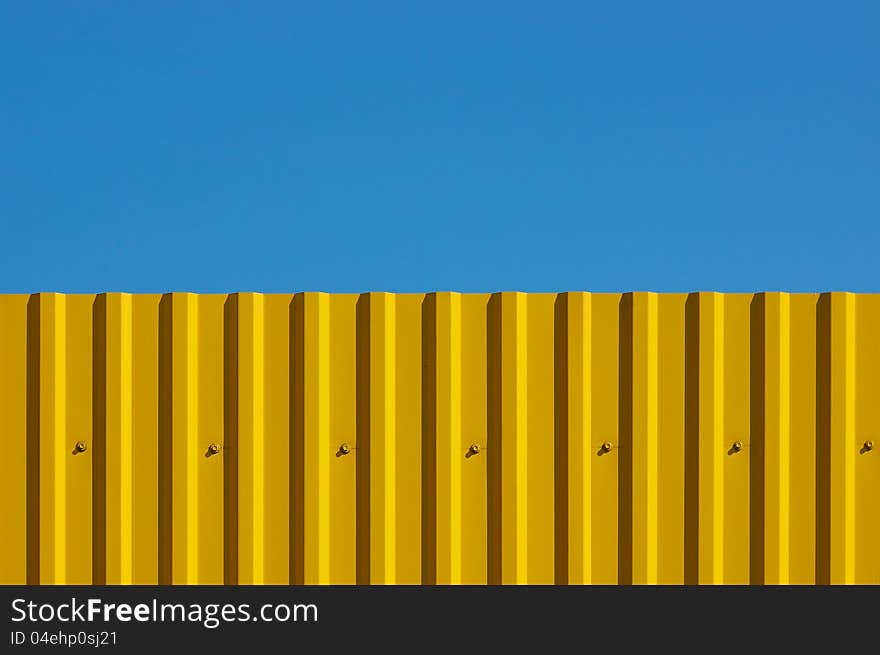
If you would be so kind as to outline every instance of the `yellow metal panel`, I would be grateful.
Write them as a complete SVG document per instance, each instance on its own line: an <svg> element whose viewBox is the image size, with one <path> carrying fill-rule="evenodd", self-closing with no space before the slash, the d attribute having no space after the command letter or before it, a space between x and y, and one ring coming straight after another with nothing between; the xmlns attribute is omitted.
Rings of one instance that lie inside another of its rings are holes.
<svg viewBox="0 0 880 655"><path fill-rule="evenodd" d="M0 552L0 584L24 584L29 581L28 570L28 545L31 534L28 521L32 520L36 509L29 506L28 484L34 482L30 462L32 455L28 435L28 414L30 403L35 401L29 388L33 381L28 365L32 345L29 336L29 298L25 295L0 296L0 415L2 419L0 441L3 445L3 455L0 459L0 492L4 501L0 506L0 525L5 526Z"/></svg>
<svg viewBox="0 0 880 655"><path fill-rule="evenodd" d="M425 329L430 331L425 343L425 354L431 358L423 390L427 410L423 419L431 424L425 429L427 437L423 442L426 460L424 481L431 486L431 500L424 517L429 527L424 536L434 542L424 563L426 569L436 571L436 575L428 581L443 584L460 584L462 580L462 428L462 416L461 298L459 294L444 293L435 295L426 304Z"/></svg>
<svg viewBox="0 0 880 655"><path fill-rule="evenodd" d="M724 518L724 457L727 450L724 431L724 373L725 301L722 295L715 293L701 293L696 297L697 309L696 322L698 362L696 403L689 404L689 411L697 413L697 435L686 447L698 458L697 501L699 518L696 531L699 544L696 561L687 562L696 566L700 584L721 584L724 578Z"/></svg>
<svg viewBox="0 0 880 655"><path fill-rule="evenodd" d="M160 397L166 398L165 389L160 391L160 374L160 366L164 367L160 354L160 304L166 301L159 295L136 295L131 297L132 371L132 504L130 511L132 518L132 584L156 584L159 580L161 546L159 520L160 497L159 436L163 429L159 408ZM163 479L168 472L162 470Z"/></svg>
<svg viewBox="0 0 880 655"><path fill-rule="evenodd" d="M591 362L592 299L588 293L567 293L559 295L555 304L555 430L556 467L555 472L556 498L556 560L555 583L560 584L589 584L592 579L592 503L591 476L593 452L590 417L592 389Z"/></svg>
<svg viewBox="0 0 880 655"><path fill-rule="evenodd" d="M279 294L264 296L263 332L264 336L263 424L264 436L263 460L264 472L264 531L263 545L265 561L263 574L265 584L287 584L290 579L289 557L290 547L290 444L291 440L290 421L290 321L292 296Z"/></svg>
<svg viewBox="0 0 880 655"><path fill-rule="evenodd" d="M397 295L394 327L395 341L395 393L391 401L394 414L396 435L395 444L395 523L393 527L395 543L396 584L418 584L422 582L422 474L422 344L422 308L425 296L417 294Z"/></svg>
<svg viewBox="0 0 880 655"><path fill-rule="evenodd" d="M490 407L488 449L490 472L490 545L489 582L496 584L528 584L529 512L528 419L527 298L523 293L506 292L493 297L489 305L491 341L489 360L490 375L489 388Z"/></svg>
<svg viewBox="0 0 880 655"><path fill-rule="evenodd" d="M132 299L130 295L113 293L100 296L95 300L94 323L94 413L94 469L95 477L94 500L94 549L96 557L93 563L94 579L109 584L133 584L133 466L134 462L133 439L133 382Z"/></svg>
<svg viewBox="0 0 880 655"><path fill-rule="evenodd" d="M524 455L528 493L526 498L527 508L527 582L531 584L553 584L555 577L555 495L554 476L556 458L554 432L554 360L555 294L533 294L527 296L526 361L524 383L527 388L527 413L525 420L527 438Z"/></svg>
<svg viewBox="0 0 880 655"><path fill-rule="evenodd" d="M877 452L866 450L865 441L872 441L880 446L880 340L880 296L864 296L856 299L855 316L855 419L856 443L852 445L855 481L854 516L855 538L855 581L880 581L880 564L876 554L880 551L880 505L877 501L880 496L880 459Z"/></svg>
<svg viewBox="0 0 880 655"><path fill-rule="evenodd" d="M790 422L790 451L789 530L790 566L789 584L813 584L816 579L816 437L816 357L817 349L816 328L818 296L813 294L794 294L790 300L790 374L789 418Z"/></svg>
<svg viewBox="0 0 880 655"><path fill-rule="evenodd" d="M197 565L192 569L201 584L223 584L226 561L224 555L224 464L227 459L241 457L241 448L229 454L224 449L224 412L226 399L224 384L224 304L227 300L223 295L197 296L198 311L194 317L197 374L190 379L196 383L195 400L197 411L195 448L187 453L189 461L196 472L197 487L191 499L195 508L194 515L198 517L198 547L194 550ZM220 453L215 456L204 456L211 443L220 443Z"/></svg>
<svg viewBox="0 0 880 655"><path fill-rule="evenodd" d="M225 403L227 412L225 445L226 487L225 491L228 501L227 516L234 519L226 524L226 550L236 553L237 557L225 557L226 581L244 584L263 584L265 580L266 483L265 348L265 304L263 295L249 293L232 296L226 303L226 328L234 337L227 338L225 360L227 385Z"/></svg>
<svg viewBox="0 0 880 655"><path fill-rule="evenodd" d="M627 480L626 490L630 505L626 513L629 537L626 553L619 554L628 563L625 567L628 582L639 584L656 584L658 579L658 311L656 293L627 294L623 314L627 319L622 328L627 333L625 341L628 352L623 353L621 360L627 367L626 376L628 383L625 408L627 430L621 432L627 442L622 444L626 458L626 474L621 473L621 478Z"/></svg>
<svg viewBox="0 0 880 655"><path fill-rule="evenodd" d="M723 556L723 575L715 583L736 584L748 584L750 580L750 500L751 496L750 479L751 462L754 455L750 430L750 309L752 296L743 294L731 294L719 297L723 305L723 333L717 347L723 348L721 381L720 430L716 435L720 440L720 447L715 455L723 468L722 481L723 526L722 530ZM740 440L744 446L741 452L732 451L733 442Z"/></svg>
<svg viewBox="0 0 880 655"><path fill-rule="evenodd" d="M762 396L752 395L760 407L764 425L756 426L762 444L752 453L753 459L762 458L755 466L764 473L755 485L761 507L757 509L763 520L753 522L752 529L762 536L760 547L763 551L762 561L753 560L752 580L769 584L786 584L790 581L791 475L791 423L790 419L791 401L791 320L790 297L786 294L775 293L758 296L753 302L761 305L761 321L752 337L761 341L763 353L762 367L752 372L757 380L753 387L763 387Z"/></svg>
<svg viewBox="0 0 880 655"><path fill-rule="evenodd" d="M829 406L830 423L829 428L829 452L825 453L830 463L830 527L830 571L832 583L851 584L855 582L856 566L855 522L856 516L856 482L855 458L856 454L855 423L855 299L851 293L832 293L830 299L830 328L828 338L830 343Z"/></svg>
<svg viewBox="0 0 880 655"><path fill-rule="evenodd" d="M0 403L4 457L0 469L5 537L0 546L2 583L200 584L428 584L879 583L880 465L880 338L880 296L847 294L651 294L504 294L395 294L66 295L0 296Z"/></svg>
<svg viewBox="0 0 880 655"><path fill-rule="evenodd" d="M658 295L657 376L657 399L658 431L657 469L658 559L657 582L661 584L683 584L685 577L685 429L685 394L686 332L685 325L687 296L683 294Z"/></svg>
<svg viewBox="0 0 880 655"><path fill-rule="evenodd" d="M362 323L367 332L363 349L358 349L359 366L366 368L366 373L360 377L358 393L367 416L364 422L365 443L361 442L360 456L366 458L362 466L367 478L366 488L369 499L365 504L365 527L360 538L370 554L362 564L369 564L369 571L359 578L360 582L376 584L395 584L397 580L397 495L398 491L396 390L397 380L396 354L397 300L393 295L385 293L372 293L367 296Z"/></svg>
<svg viewBox="0 0 880 655"><path fill-rule="evenodd" d="M618 552L618 476L620 445L619 432L619 334L621 294L593 294L591 302L592 325L591 330L591 411L590 444L592 485L591 492L592 546L591 579L594 584L617 584L619 564Z"/></svg>
<svg viewBox="0 0 880 655"><path fill-rule="evenodd" d="M160 345L160 392L162 396L160 402L160 446L162 454L159 464L161 482L160 539L162 550L160 557L160 583L165 584L195 584L199 581L198 560L199 533L198 498L198 459L199 455L197 397L198 385L197 346L198 298L190 294L172 294L163 299L164 306L161 319L162 341Z"/></svg>
<svg viewBox="0 0 880 655"><path fill-rule="evenodd" d="M37 539L40 553L36 576L41 584L65 584L67 580L67 458L73 451L67 449L75 447L67 435L67 390L66 377L67 353L66 298L58 294L40 294L38 302L39 358L39 419L36 436L39 455L38 479L39 483L39 515Z"/></svg>
<svg viewBox="0 0 880 655"><path fill-rule="evenodd" d="M297 296L293 301L294 322L292 326L295 341L293 359L295 396L293 410L295 424L291 481L296 487L292 509L295 513L297 530L294 540L299 542L300 547L293 565L295 582L309 584L329 584L331 554L330 525L331 498L330 491L330 462L332 455L330 440L330 397L329 393L330 371L329 297L325 294L308 293Z"/></svg>
<svg viewBox="0 0 880 655"><path fill-rule="evenodd" d="M463 457L461 473L462 531L461 542L462 584L484 584L488 581L489 563L489 536L487 526L492 524L488 517L488 480L489 452L485 450L489 444L487 395L488 383L487 359L488 355L487 312L490 295L477 294L461 296L461 401L462 423L459 456ZM475 444L481 447L481 452L475 454L470 447Z"/></svg>
<svg viewBox="0 0 880 655"><path fill-rule="evenodd" d="M364 462L358 418L358 328L357 317L359 297L354 295L330 296L330 414L332 458L330 462L330 541L331 545L330 582L337 584L355 584L359 568L368 570L368 552L358 548L358 528L367 529L368 514L358 513L359 503L367 499L362 492L358 495L358 467ZM353 448L350 454L341 456L340 445L347 443Z"/></svg>
<svg viewBox="0 0 880 655"><path fill-rule="evenodd" d="M92 308L95 296L67 296L65 309L67 334L65 338L66 371L66 433L75 442L83 441L87 451L77 452L69 444L65 444L66 488L66 509L65 584L88 584L92 578L92 466L94 455L94 441L90 437L93 429L92 418L92 353L93 337Z"/></svg>

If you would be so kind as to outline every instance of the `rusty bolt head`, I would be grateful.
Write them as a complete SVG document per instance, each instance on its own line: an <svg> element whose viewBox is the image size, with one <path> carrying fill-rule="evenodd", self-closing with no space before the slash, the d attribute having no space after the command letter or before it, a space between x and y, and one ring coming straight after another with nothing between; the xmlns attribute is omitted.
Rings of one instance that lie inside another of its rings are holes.
<svg viewBox="0 0 880 655"><path fill-rule="evenodd" d="M611 441L606 441L602 443L601 448L602 452L608 453L609 452L613 449L613 445Z"/></svg>
<svg viewBox="0 0 880 655"><path fill-rule="evenodd" d="M75 448L76 452L81 453L86 451L87 449L87 445L85 441L77 441L75 445Z"/></svg>
<svg viewBox="0 0 880 655"><path fill-rule="evenodd" d="M343 454L343 455L348 454L351 452L351 447L349 443L345 442L339 446L339 452Z"/></svg>
<svg viewBox="0 0 880 655"><path fill-rule="evenodd" d="M864 442L864 449L867 451L872 451L874 448L874 443L872 440L868 440Z"/></svg>
<svg viewBox="0 0 880 655"><path fill-rule="evenodd" d="M470 453L474 455L479 454L481 450L481 447L479 443L474 443L470 445L469 449L469 453Z"/></svg>
<svg viewBox="0 0 880 655"><path fill-rule="evenodd" d="M220 445L216 443L213 443L209 445L208 450L211 454L216 454L220 452Z"/></svg>
<svg viewBox="0 0 880 655"><path fill-rule="evenodd" d="M743 448L743 442L741 441L735 441L732 445L732 450L735 452L740 452Z"/></svg>

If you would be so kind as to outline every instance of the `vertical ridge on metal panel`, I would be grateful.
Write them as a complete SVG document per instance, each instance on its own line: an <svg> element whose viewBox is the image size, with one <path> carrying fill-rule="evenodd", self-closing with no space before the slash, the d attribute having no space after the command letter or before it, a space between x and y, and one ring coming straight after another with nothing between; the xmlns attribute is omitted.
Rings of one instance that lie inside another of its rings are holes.
<svg viewBox="0 0 880 655"><path fill-rule="evenodd" d="M371 463L370 475L371 497L371 583L394 584L397 579L397 551L396 547L397 509L397 438L395 404L396 380L396 299L394 295L385 293L371 294L370 353L371 360L370 409L370 435Z"/></svg>
<svg viewBox="0 0 880 655"><path fill-rule="evenodd" d="M723 339L718 343L723 350L722 397L723 410L721 420L719 453L722 467L723 564L721 584L748 584L750 577L751 541L751 465L754 458L751 430L751 417L752 413L750 391L751 355L751 304L754 297L750 294L723 294Z"/></svg>
<svg viewBox="0 0 880 655"><path fill-rule="evenodd" d="M93 377L94 355L93 311L96 296L92 294L67 295L66 375L67 399L67 432L74 443L73 447L67 446L67 505L65 509L67 514L66 567L68 584L90 584L93 576L94 534L93 512L94 484L96 472L93 465L95 451L92 433L93 429L94 385Z"/></svg>
<svg viewBox="0 0 880 655"><path fill-rule="evenodd" d="M0 412L3 422L0 438L3 448L3 456L0 460L0 492L4 501L0 506L0 524L6 528L0 549L0 585L30 583L28 548L30 539L34 536L29 528L34 514L30 498L36 499L29 491L29 431L28 410L31 399L28 386L32 376L29 364L29 298L25 295L0 295Z"/></svg>
<svg viewBox="0 0 880 655"><path fill-rule="evenodd" d="M852 297L855 305L854 348L855 376L854 393L856 441L853 447L855 463L854 468L855 486L854 545L855 581L880 581L880 564L876 556L880 542L880 513L876 499L880 494L880 464L875 451L880 423L880 405L877 400L880 383L880 344L876 336L880 331L880 304L877 296L860 295Z"/></svg>
<svg viewBox="0 0 880 655"><path fill-rule="evenodd" d="M590 584L592 575L591 464L592 457L590 416L591 394L591 340L590 336L591 314L591 294L579 293L565 293L556 298L555 375L556 521L556 542L555 583L560 584Z"/></svg>
<svg viewBox="0 0 880 655"><path fill-rule="evenodd" d="M488 450L491 471L489 485L490 511L495 518L490 527L490 584L528 584L528 497L529 491L527 406L527 302L524 294L516 292L504 292L493 297L490 303L489 364L490 428Z"/></svg>
<svg viewBox="0 0 880 655"><path fill-rule="evenodd" d="M631 294L632 311L631 338L632 355L630 360L632 366L630 395L631 401L631 488L632 551L631 582L638 584L656 584L658 564L658 393L658 315L656 294L650 293Z"/></svg>
<svg viewBox="0 0 880 655"><path fill-rule="evenodd" d="M199 457L198 408L199 381L198 376L198 298L191 293L173 293L170 297L170 405L167 409L170 414L171 430L167 437L170 441L169 477L171 482L170 502L171 584L197 584L199 580L199 565L198 556L200 531L198 493Z"/></svg>
<svg viewBox="0 0 880 655"><path fill-rule="evenodd" d="M830 439L828 458L830 465L830 583L835 584L854 584L855 578L855 455L857 450L855 439L855 304L853 295L848 293L831 293L830 298L830 359L831 363L829 391Z"/></svg>
<svg viewBox="0 0 880 655"><path fill-rule="evenodd" d="M592 556L591 569L592 582L596 584L615 584L619 583L620 556L619 510L620 468L623 464L620 458L620 316L621 294L592 294L591 301L591 386L590 445L591 467L591 552Z"/></svg>
<svg viewBox="0 0 880 655"><path fill-rule="evenodd" d="M262 294L239 294L238 315L238 440L236 452L239 476L238 501L239 581L244 584L263 584L265 577L265 395L264 391L265 359L264 299Z"/></svg>
<svg viewBox="0 0 880 655"><path fill-rule="evenodd" d="M132 437L133 433L132 300L130 294L110 293L97 296L94 308L94 445L95 489L93 546L95 553L93 564L93 582L107 584L131 584L133 577L133 458Z"/></svg>
<svg viewBox="0 0 880 655"><path fill-rule="evenodd" d="M763 584L785 584L789 583L790 475L790 301L788 294L762 294L763 312L763 355L762 370L757 373L763 381L762 469L763 505Z"/></svg>
<svg viewBox="0 0 880 655"><path fill-rule="evenodd" d="M523 376L527 407L525 421L526 442L525 447L525 473L528 477L526 537L528 541L527 552L527 584L552 584L554 580L556 503L555 498L555 474L556 456L553 430L555 385L554 372L555 295L542 293L522 295L527 308L524 333L526 370Z"/></svg>
<svg viewBox="0 0 880 655"><path fill-rule="evenodd" d="M620 413L619 582L625 584L656 584L658 560L658 494L657 481L658 397L657 393L658 323L657 299L655 294L645 293L624 294L620 304Z"/></svg>
<svg viewBox="0 0 880 655"><path fill-rule="evenodd" d="M687 294L657 294L657 301L657 519L657 582L661 584L681 584L685 581L686 483L686 412Z"/></svg>
<svg viewBox="0 0 880 655"><path fill-rule="evenodd" d="M395 404L397 385L396 349L397 299L392 293L371 294L371 322L370 329L371 357L371 419L370 442L372 456L370 476L372 509L371 513L377 520L373 527L371 536L374 546L371 550L371 581L386 584L394 584L397 580L397 541L398 481L397 450L398 440Z"/></svg>
<svg viewBox="0 0 880 655"><path fill-rule="evenodd" d="M487 449L491 438L489 422L488 385L489 374L488 359L488 316L489 294L462 294L460 299L461 313L461 409L462 449L468 449L461 466L462 500L461 518L462 522L461 553L462 583L467 584L484 584L489 580L490 562L489 527L492 523L489 513L489 490L490 453ZM481 452L474 452L470 446L478 446Z"/></svg>
<svg viewBox="0 0 880 655"><path fill-rule="evenodd" d="M724 580L724 469L723 455L725 451L723 438L724 412L724 297L720 294L708 292L698 294L699 322L699 400L696 408L699 418L698 450L699 454L699 549L698 554L699 584L721 584Z"/></svg>
<svg viewBox="0 0 880 655"><path fill-rule="evenodd" d="M163 488L160 476L165 473L160 469L161 443L160 435L164 432L164 418L160 410L160 400L165 391L161 386L165 369L162 362L164 337L161 336L161 320L163 296L156 294L131 296L132 322L131 328L132 336L132 506L130 510L132 518L132 580L134 584L156 584L159 580L162 548L160 510Z"/></svg>
<svg viewBox="0 0 880 655"><path fill-rule="evenodd" d="M304 364L304 297L302 293L294 294L290 307L289 318L289 349L288 356L289 378L289 449L288 454L289 478L289 510L288 527L289 555L288 563L290 584L303 584L305 575L305 525L304 438Z"/></svg>
<svg viewBox="0 0 880 655"><path fill-rule="evenodd" d="M463 551L462 532L462 470L464 458L479 454L466 451L462 443L462 386L461 296L454 293L436 293L425 299L423 316L425 371L423 386L423 429L427 439L423 440L425 505L424 522L427 528L424 532L423 576L426 583L447 584L461 584Z"/></svg>
<svg viewBox="0 0 880 655"><path fill-rule="evenodd" d="M66 477L67 434L66 427L66 297L60 294L47 293L38 295L39 311L39 430L37 439L39 458L39 550L39 579L41 584L63 584L67 583L66 566L67 516Z"/></svg>
<svg viewBox="0 0 880 655"><path fill-rule="evenodd" d="M402 294L395 296L394 323L394 383L389 410L394 413L395 438L394 442L395 476L393 537L395 541L395 584L419 584L422 580L422 499L424 492L422 481L422 403L421 388L424 357L422 350L422 308L425 298L425 294Z"/></svg>
<svg viewBox="0 0 880 655"><path fill-rule="evenodd" d="M300 571L294 582L308 584L328 584L330 580L330 566L332 542L330 538L331 495L330 490L330 402L329 389L330 382L329 297L321 293L297 294L294 302L295 328L295 384L298 401L295 411L296 431L295 436L296 470L299 500L296 507L301 533L297 538L302 543L301 560L297 565Z"/></svg>
<svg viewBox="0 0 880 655"><path fill-rule="evenodd" d="M224 583L229 584L237 584L239 580L240 560L239 517L239 480L240 476L239 463L239 446L241 399L239 395L240 383L239 315L240 311L239 294L231 294L224 302L224 341L223 364L224 392L223 449L225 451L223 471L223 501L224 523L223 539L224 561ZM212 448L209 444L205 454L209 456L217 454L211 452ZM215 451L220 444L214 444Z"/></svg>
<svg viewBox="0 0 880 655"><path fill-rule="evenodd" d="M790 584L812 584L816 582L816 551L817 487L816 483L817 425L817 294L791 294L789 305L789 318L790 334L789 357L790 485L789 508Z"/></svg>
<svg viewBox="0 0 880 655"><path fill-rule="evenodd" d="M203 584L222 584L227 567L224 536L226 506L224 488L228 465L238 468L236 452L227 453L224 444L225 395L226 389L224 369L225 327L225 306L228 296L217 294L196 295L198 306L198 319L196 329L198 393L193 400L197 419L196 448L190 453L198 470L196 496L198 519L197 579ZM216 455L211 449L212 445L217 447Z"/></svg>
<svg viewBox="0 0 880 655"><path fill-rule="evenodd" d="M426 294L421 310L422 367L421 374L420 400L422 413L421 434L421 446L423 453L420 472L423 491L421 499L421 583L427 585L437 584L439 579L446 579L448 584L453 584L451 571L453 562L447 557L444 562L444 572L440 572L437 553L445 547L440 540L447 542L448 538L438 523L438 501L438 458L442 456L438 451L437 432L437 407L441 401L440 392L437 386L437 293ZM450 501L450 495L443 500Z"/></svg>
<svg viewBox="0 0 880 655"><path fill-rule="evenodd" d="M263 584L265 577L265 504L266 471L265 466L265 342L264 297L260 294L232 294L225 302L225 407L226 411L223 448L225 485L224 556L225 579L228 584Z"/></svg>
<svg viewBox="0 0 880 655"><path fill-rule="evenodd" d="M396 300L392 293L371 293L361 296L358 302L357 336L358 340L358 483L358 583L363 584L394 584L396 580L396 549L397 471L395 394Z"/></svg>
<svg viewBox="0 0 880 655"><path fill-rule="evenodd" d="M264 528L263 547L265 557L263 579L265 584L290 584L289 556L290 550L290 493L289 489L291 436L290 431L290 319L292 296L288 294L270 294L263 296L263 353L262 396L264 441L262 460L264 468L263 495Z"/></svg>
<svg viewBox="0 0 880 655"><path fill-rule="evenodd" d="M370 542L358 542L359 530L365 528L363 521L369 517L360 511L364 507L358 504L370 498L357 486L369 482L363 466L370 463L361 444L366 442L366 436L361 440L361 429L366 427L359 412L362 408L359 404L359 375L366 372L359 357L359 335L358 326L360 297L354 294L330 295L330 419L331 449L335 453L330 462L330 492L331 496L330 537L333 547L330 563L331 580L337 584L353 584L358 582L359 565L367 566L368 558L359 557L359 547ZM351 448L347 455L340 450L343 443Z"/></svg>

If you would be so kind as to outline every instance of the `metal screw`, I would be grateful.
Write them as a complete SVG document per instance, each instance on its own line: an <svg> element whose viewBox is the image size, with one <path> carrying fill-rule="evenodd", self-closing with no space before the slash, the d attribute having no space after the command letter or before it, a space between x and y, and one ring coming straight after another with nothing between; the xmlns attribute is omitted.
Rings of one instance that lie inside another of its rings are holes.
<svg viewBox="0 0 880 655"><path fill-rule="evenodd" d="M874 442L872 440L868 440L864 442L864 450L869 451L873 450L874 446Z"/></svg>
<svg viewBox="0 0 880 655"><path fill-rule="evenodd" d="M741 441L735 441L732 445L732 450L735 452L740 452L743 448L743 442Z"/></svg>
<svg viewBox="0 0 880 655"><path fill-rule="evenodd" d="M601 451L606 453L610 452L613 448L613 444L609 441L606 441L602 443L601 447Z"/></svg>
<svg viewBox="0 0 880 655"><path fill-rule="evenodd" d="M86 451L87 449L87 445L85 441L77 441L75 445L75 448L76 452L81 453Z"/></svg>
<svg viewBox="0 0 880 655"><path fill-rule="evenodd" d="M216 454L220 452L220 445L216 443L213 443L209 445L208 449L209 453L214 454Z"/></svg>
<svg viewBox="0 0 880 655"><path fill-rule="evenodd" d="M476 443L474 443L470 445L469 450L470 453L475 455L480 453L481 449L481 448L480 444Z"/></svg>
<svg viewBox="0 0 880 655"><path fill-rule="evenodd" d="M351 449L351 447L349 443L345 442L339 446L339 450L343 455L348 454L350 453Z"/></svg>

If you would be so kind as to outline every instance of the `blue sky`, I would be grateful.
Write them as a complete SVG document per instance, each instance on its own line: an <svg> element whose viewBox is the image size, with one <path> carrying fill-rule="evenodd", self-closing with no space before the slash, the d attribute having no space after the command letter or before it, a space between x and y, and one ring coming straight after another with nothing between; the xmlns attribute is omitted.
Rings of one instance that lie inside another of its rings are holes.
<svg viewBox="0 0 880 655"><path fill-rule="evenodd" d="M617 2L588 2L173 2L0 3L0 292L193 291L495 291L880 290L880 2Z"/></svg>

